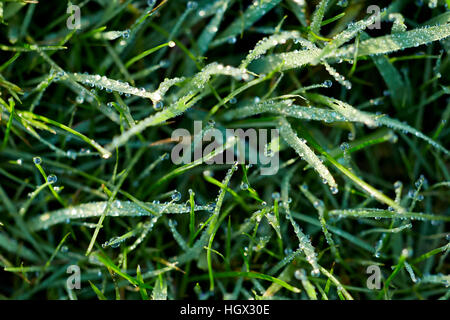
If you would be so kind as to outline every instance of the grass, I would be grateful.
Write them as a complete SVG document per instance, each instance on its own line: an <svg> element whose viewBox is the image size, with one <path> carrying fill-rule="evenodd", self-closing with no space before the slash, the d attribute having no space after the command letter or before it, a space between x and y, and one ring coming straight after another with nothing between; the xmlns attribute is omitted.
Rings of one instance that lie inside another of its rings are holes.
<svg viewBox="0 0 450 320"><path fill-rule="evenodd" d="M178 0L150 1L76 1L81 13L81 29L70 30L66 27L67 2L1 1L0 0L0 135L0 260L1 274L0 298L5 299L304 299L449 299L449 204L450 86L450 1L381 1L380 29L372 29L377 17L366 13L369 1L222 0L190 2ZM235 138L225 141L217 150L187 164L174 164L169 157L176 142L170 136L178 128L192 129L194 120L203 120L203 130L193 137L193 146L213 129L238 128L279 129L280 141L267 141L267 154L279 157L280 169L275 175L261 175L261 166L244 164L222 165L204 163L239 143ZM80 266L81 290L67 288L67 268L72 265ZM368 267L381 270L380 286L374 289L368 286Z"/></svg>

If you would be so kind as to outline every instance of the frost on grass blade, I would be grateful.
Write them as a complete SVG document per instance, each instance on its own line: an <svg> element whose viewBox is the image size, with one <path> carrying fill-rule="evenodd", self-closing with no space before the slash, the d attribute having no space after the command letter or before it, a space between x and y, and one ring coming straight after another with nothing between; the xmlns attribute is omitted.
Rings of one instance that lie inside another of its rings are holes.
<svg viewBox="0 0 450 320"><path fill-rule="evenodd" d="M390 21L393 21L393 24L391 32L392 34L406 31L407 27L405 24L405 21L404 16L398 13L390 13L388 16L388 17Z"/></svg>
<svg viewBox="0 0 450 320"><path fill-rule="evenodd" d="M155 103L161 100L162 96L157 92L149 92L144 89L139 89L132 86L128 83L117 80L110 79L105 76L74 73L72 75L74 80L90 86L95 87L109 91L115 91L121 94L129 94L151 99ZM167 83L169 86L170 82Z"/></svg>
<svg viewBox="0 0 450 320"><path fill-rule="evenodd" d="M311 63L317 59L320 55L322 50L317 48L318 49L300 50L295 50L291 52L282 53L273 55L267 57L267 66L266 68L270 70L264 70L264 72L272 71L275 68L273 67L281 64L281 70L283 71L304 66Z"/></svg>
<svg viewBox="0 0 450 320"><path fill-rule="evenodd" d="M280 118L280 133L283 139L297 152L300 157L311 165L319 174L329 186L331 188L336 188L337 190L337 185L333 177L323 163L307 145L305 140L299 138L292 129L289 123L284 118Z"/></svg>
<svg viewBox="0 0 450 320"><path fill-rule="evenodd" d="M240 227L232 237L236 237L242 235L242 234L250 232L253 227L261 221L262 217L266 217L270 225L272 225L278 234L279 230L278 231L277 228L273 223L274 223L276 219L271 213L273 211L273 207L264 207L263 209L253 212L249 219L246 219L246 220ZM268 216L272 216L273 217L268 217Z"/></svg>
<svg viewBox="0 0 450 320"><path fill-rule="evenodd" d="M439 284L443 284L446 288L450 287L450 275L439 274L435 275L426 274L421 278L419 280L420 283L426 283Z"/></svg>
<svg viewBox="0 0 450 320"><path fill-rule="evenodd" d="M22 46L9 46L1 44L0 45L0 50L4 51L21 52L42 51L47 51L64 50L68 48L64 46L40 46L33 44L25 44Z"/></svg>
<svg viewBox="0 0 450 320"><path fill-rule="evenodd" d="M214 62L204 67L199 73L198 73L193 77L191 82L188 87L192 90L200 91L207 83L213 75L225 75L230 76L238 80L242 80L246 81L250 80L254 77L247 73L247 70L233 67L228 65L227 66Z"/></svg>
<svg viewBox="0 0 450 320"><path fill-rule="evenodd" d="M322 228L322 231L328 244L330 245L332 253L340 258L339 254L336 248L335 243L328 229L325 217L325 210L326 212L325 206L322 200L320 200L316 197L308 190L308 186L305 184L300 187L300 189L306 197L311 203L318 212L318 218ZM332 193L336 193L339 191L333 188Z"/></svg>
<svg viewBox="0 0 450 320"><path fill-rule="evenodd" d="M321 1L318 5L313 15L312 21L310 27L311 33L312 31L315 35L319 35L321 26L327 6L329 0L321 0ZM314 41L315 39L314 35L310 33L309 38L309 40Z"/></svg>
<svg viewBox="0 0 450 320"><path fill-rule="evenodd" d="M395 119L390 118L386 115L379 117L374 115L377 124L386 126L395 130L401 131L403 133L408 133L412 134L417 137L426 141L432 146L448 155L450 154L449 150L444 147L440 144L435 141L414 128L410 126Z"/></svg>
<svg viewBox="0 0 450 320"><path fill-rule="evenodd" d="M156 216L143 223L141 233L138 237L133 244L128 247L127 251L130 252L134 250L138 247L139 244L143 242L147 235L151 231L158 220L158 217Z"/></svg>
<svg viewBox="0 0 450 320"><path fill-rule="evenodd" d="M403 133L409 133L429 143L430 145L448 155L449 151L440 144L412 127L395 119L393 119L385 115L378 115L361 111L342 101L324 96L314 95L310 95L311 98L316 98L318 102L322 102L334 108L336 110L330 110L314 107L305 107L291 104L293 101L288 99L278 102L271 100L229 111L224 116L225 119L244 118L266 112L274 113L288 117L292 117L300 119L322 121L329 123L334 122L360 122L364 123L370 127L385 126Z"/></svg>
<svg viewBox="0 0 450 320"><path fill-rule="evenodd" d="M340 74L332 67L327 63L325 62L323 62L323 64L328 73L339 83L344 86L349 90L352 88L352 85L350 81L345 79L345 77Z"/></svg>
<svg viewBox="0 0 450 320"><path fill-rule="evenodd" d="M374 117L365 113L360 111L347 103L340 100L325 96L316 94L310 94L309 97L313 97L315 100L320 102L328 106L338 112L346 118L349 119L353 119L353 121L361 122L370 127L375 127L376 123Z"/></svg>
<svg viewBox="0 0 450 320"><path fill-rule="evenodd" d="M28 224L32 231L36 231L47 228L56 224L63 223L70 223L72 219L84 219L101 216L105 208L107 203L106 201L83 204L73 207L58 210L51 212L45 213L30 220ZM190 206L179 204L170 203L166 204L162 203L145 203L145 208L133 202L116 200L111 203L111 206L106 215L113 217L120 217L129 216L133 217L146 216L156 216L160 214L173 214L190 213ZM206 206L195 206L196 211L210 209Z"/></svg>
<svg viewBox="0 0 450 320"><path fill-rule="evenodd" d="M329 123L339 121L346 121L346 118L340 114L334 111L326 109L314 107L308 107L293 105L293 100L287 99L282 101L276 101L272 100L264 101L260 103L242 107L225 113L224 118L228 120L239 118L243 118L267 112L273 113L295 118L308 120L323 121Z"/></svg>
<svg viewBox="0 0 450 320"><path fill-rule="evenodd" d="M446 25L421 28L408 31L365 40L359 43L357 55L362 56L380 54L385 54L430 43L431 42L444 39L450 36L450 24L444 24ZM354 45L350 45L340 49L333 54L334 57L348 58L352 58L354 53Z"/></svg>
<svg viewBox="0 0 450 320"><path fill-rule="evenodd" d="M316 276L320 274L320 267L317 261L317 255L312 245L309 237L303 233L303 232L296 222L294 220L290 211L289 202L289 184L291 179L295 168L289 171L282 180L281 191L282 206L286 213L287 218L289 219L296 235L299 241L299 249L305 254L307 262L311 265L313 269L311 273L312 275Z"/></svg>
<svg viewBox="0 0 450 320"><path fill-rule="evenodd" d="M417 212L395 212L388 210L379 209L373 208L359 208L355 209L331 210L327 213L330 215L342 217L365 218L398 218L404 220L434 221L450 221L450 217Z"/></svg>
<svg viewBox="0 0 450 320"><path fill-rule="evenodd" d="M361 122L372 128L381 125L400 131L403 133L410 133L419 138L424 140L437 149L444 152L445 154L449 154L449 151L438 143L412 127L395 119L390 118L384 115L377 115L361 111L342 101L324 96L315 94L310 94L309 97L327 105L339 112L349 121L357 122Z"/></svg>
<svg viewBox="0 0 450 320"><path fill-rule="evenodd" d="M154 286L152 293L152 300L167 300L167 282L163 280L165 279L162 277L158 277Z"/></svg>
<svg viewBox="0 0 450 320"><path fill-rule="evenodd" d="M347 29L343 31L334 37L332 41L323 48L313 64L317 64L323 58L327 58L330 56L336 56L335 51L341 46L352 39L358 34L374 23L377 16L373 15L363 20L357 21L356 23L352 23L348 25ZM348 45L353 50L355 49L354 45ZM352 54L349 58L353 58ZM381 16L384 14L382 12Z"/></svg>
<svg viewBox="0 0 450 320"><path fill-rule="evenodd" d="M314 49L315 47L311 42L307 40L302 38L301 34L297 31L283 31L260 40L241 63L240 68L246 68L250 63L250 62L259 58L263 55L270 49L280 44L284 44L291 39L295 39L295 43L300 44L308 49Z"/></svg>
<svg viewBox="0 0 450 320"><path fill-rule="evenodd" d="M291 217L291 223L294 229L294 231L299 241L299 247L304 253L306 257L307 262L310 263L313 268L312 272L310 273L313 275L317 275L320 273L319 268L319 266L317 262L317 254L314 249L308 236L303 233L301 229L295 221Z"/></svg>
<svg viewBox="0 0 450 320"><path fill-rule="evenodd" d="M135 126L124 132L119 136L115 137L111 143L106 148L111 151L127 142L130 138L146 129L146 128L160 124L183 113L187 109L196 101L193 97L203 89L213 75L228 75L240 80L246 81L251 79L251 76L244 70L216 63L211 63L203 68L200 72L195 75L186 86L187 93L177 101L161 111L138 122Z"/></svg>

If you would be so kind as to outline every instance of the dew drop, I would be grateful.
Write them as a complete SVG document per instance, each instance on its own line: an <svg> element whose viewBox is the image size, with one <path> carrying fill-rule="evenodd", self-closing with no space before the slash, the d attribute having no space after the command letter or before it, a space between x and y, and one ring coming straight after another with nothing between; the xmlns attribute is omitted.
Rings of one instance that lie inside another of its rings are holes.
<svg viewBox="0 0 450 320"><path fill-rule="evenodd" d="M313 269L311 272L311 276L316 277L318 277L320 274L320 270L318 269Z"/></svg>
<svg viewBox="0 0 450 320"><path fill-rule="evenodd" d="M429 8L433 9L437 7L438 1L439 0L429 0L428 5Z"/></svg>
<svg viewBox="0 0 450 320"><path fill-rule="evenodd" d="M355 135L351 132L349 132L348 134L348 138L351 142L352 141L355 139Z"/></svg>
<svg viewBox="0 0 450 320"><path fill-rule="evenodd" d="M51 184L55 183L57 180L57 176L53 174L50 174L47 178L47 182Z"/></svg>
<svg viewBox="0 0 450 320"><path fill-rule="evenodd" d="M159 101L155 104L154 105L154 109L158 111L162 109L163 107L163 102Z"/></svg>
<svg viewBox="0 0 450 320"><path fill-rule="evenodd" d="M350 145L346 142L345 142L341 144L340 147L341 150L344 151L348 150L350 147Z"/></svg>
<svg viewBox="0 0 450 320"><path fill-rule="evenodd" d="M172 195L171 197L173 201L179 201L181 198L181 193L177 191L175 191Z"/></svg>
<svg viewBox="0 0 450 320"><path fill-rule="evenodd" d="M129 38L130 34L130 30L128 29L126 30L122 33L122 37L125 39Z"/></svg>
<svg viewBox="0 0 450 320"><path fill-rule="evenodd" d="M236 37L231 37L229 38L228 38L227 42L230 44L235 44L237 40Z"/></svg>
<svg viewBox="0 0 450 320"><path fill-rule="evenodd" d="M247 190L249 186L247 186L249 185L243 182L241 182L240 186L241 190Z"/></svg>
<svg viewBox="0 0 450 320"><path fill-rule="evenodd" d="M76 97L76 103L78 104L82 104L84 101L84 97L81 95L80 95Z"/></svg>
<svg viewBox="0 0 450 320"><path fill-rule="evenodd" d="M35 157L34 156L33 161L35 165L40 165L42 163L42 159L39 157Z"/></svg>
<svg viewBox="0 0 450 320"><path fill-rule="evenodd" d="M187 9L192 10L197 8L198 4L196 1L191 1L187 2L187 6L186 4Z"/></svg>

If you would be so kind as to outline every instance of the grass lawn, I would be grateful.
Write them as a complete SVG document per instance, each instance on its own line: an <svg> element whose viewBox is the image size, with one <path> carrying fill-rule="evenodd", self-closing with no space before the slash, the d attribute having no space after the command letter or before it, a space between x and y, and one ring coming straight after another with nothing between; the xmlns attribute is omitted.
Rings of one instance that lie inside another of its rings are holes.
<svg viewBox="0 0 450 320"><path fill-rule="evenodd" d="M419 0L372 1L238 0L112 0L56 1L0 0L0 278L0 299L71 299L172 300L283 299L305 300L449 299L450 188L450 96L450 0Z"/></svg>

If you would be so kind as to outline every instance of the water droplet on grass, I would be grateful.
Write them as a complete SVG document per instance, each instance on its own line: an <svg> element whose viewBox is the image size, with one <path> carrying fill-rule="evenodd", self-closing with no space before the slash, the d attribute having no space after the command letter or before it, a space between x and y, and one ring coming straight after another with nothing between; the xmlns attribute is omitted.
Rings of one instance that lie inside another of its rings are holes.
<svg viewBox="0 0 450 320"><path fill-rule="evenodd" d="M51 184L55 183L56 181L57 183L57 176L53 174L50 174L47 178L47 182Z"/></svg>
<svg viewBox="0 0 450 320"><path fill-rule="evenodd" d="M341 150L344 151L348 150L350 147L350 145L346 142L345 142L341 144L340 147Z"/></svg>
<svg viewBox="0 0 450 320"><path fill-rule="evenodd" d="M186 4L187 9L192 10L197 8L198 4L196 1L191 1L187 2L187 6Z"/></svg>
<svg viewBox="0 0 450 320"><path fill-rule="evenodd" d="M230 44L235 44L237 40L236 37L231 37L229 38L228 38L227 42Z"/></svg>
<svg viewBox="0 0 450 320"><path fill-rule="evenodd" d="M331 80L328 80L324 81L323 85L329 88L331 87L333 83L332 82Z"/></svg>
<svg viewBox="0 0 450 320"><path fill-rule="evenodd" d="M181 198L181 193L177 191L175 191L172 195L171 197L173 201L179 201Z"/></svg>
<svg viewBox="0 0 450 320"><path fill-rule="evenodd" d="M320 270L318 269L313 269L311 272L311 276L316 277L318 277L320 274Z"/></svg>
<svg viewBox="0 0 450 320"><path fill-rule="evenodd" d="M76 97L76 103L78 104L82 104L84 101L84 97L81 95L80 95Z"/></svg>

